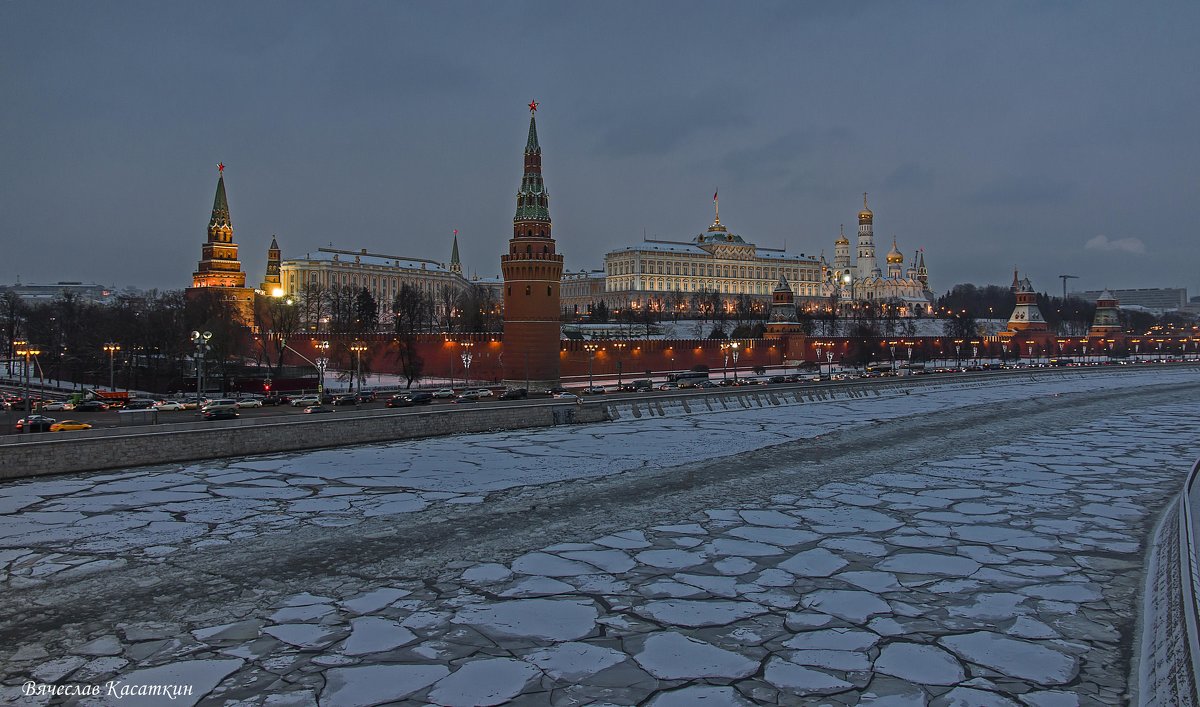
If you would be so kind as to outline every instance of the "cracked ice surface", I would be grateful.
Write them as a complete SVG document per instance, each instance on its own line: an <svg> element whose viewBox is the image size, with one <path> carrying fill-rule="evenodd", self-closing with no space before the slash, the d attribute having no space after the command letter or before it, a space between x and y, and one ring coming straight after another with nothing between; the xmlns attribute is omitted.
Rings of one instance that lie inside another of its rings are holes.
<svg viewBox="0 0 1200 707"><path fill-rule="evenodd" d="M500 561L453 567L427 582L388 577L342 576L251 598L202 615L89 628L70 634L56 658L32 643L1 653L8 683L34 673L61 680L123 678L152 670L200 676L218 704L261 704L264 698L302 704L355 705L413 699L415 703L490 704L525 698L528 703L689 704L797 703L817 699L839 704L997 704L1118 703L1124 700L1122 632L1129 628L1144 528L1197 452L1198 402L1139 408L1069 428L1027 434L1018 442L997 441L900 470L884 468L794 494L782 487L756 504L708 509L667 526L654 517L624 530L538 547ZM28 539L30 523L70 530L81 518L120 519L133 523L198 523L167 509L173 499L145 509L106 498L107 511L81 510L87 503L52 505L89 492L71 480L52 480L18 494L43 498L2 518ZM729 413L701 432L712 437L723 426L744 437L756 434L745 419L768 413L782 427L819 426L821 414L842 422L887 413L885 398L836 405ZM10 580L31 578L24 568L70 564L78 537L69 532L37 548L0 549ZM281 478L302 489L317 475L279 472L280 458L221 467L227 485ZM533 448L539 466L590 465L552 429ZM373 496L381 469L339 464L360 490L338 496L352 504ZM210 536L227 520L246 509L247 497L235 496L205 507ZM264 509L267 533L309 521L273 505ZM656 447L670 446L671 419L638 422L657 430ZM627 449L591 450L603 460L620 459ZM331 470L312 495L339 483ZM109 475L100 484L138 481ZM505 437L480 435L496 448ZM973 391L973 402L997 392ZM475 442L457 441L460 454ZM162 491L183 479L159 482ZM252 503L296 503L275 498Z"/></svg>

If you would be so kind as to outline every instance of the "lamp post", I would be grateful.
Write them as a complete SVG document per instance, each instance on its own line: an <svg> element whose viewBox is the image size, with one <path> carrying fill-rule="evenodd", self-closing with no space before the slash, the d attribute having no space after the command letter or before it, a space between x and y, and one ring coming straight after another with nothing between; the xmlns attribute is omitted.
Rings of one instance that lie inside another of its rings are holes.
<svg viewBox="0 0 1200 707"><path fill-rule="evenodd" d="M741 343L736 341L729 344L732 352L732 357L734 365L734 382L737 383L738 379L738 371L737 364L739 356Z"/></svg>
<svg viewBox="0 0 1200 707"><path fill-rule="evenodd" d="M598 344L592 342L588 342L583 345L584 350L588 353L589 367L589 392L593 392L590 389L594 387L593 372L593 364L596 350L599 348Z"/></svg>
<svg viewBox="0 0 1200 707"><path fill-rule="evenodd" d="M28 421L32 408L30 397L30 362L31 358L36 357L41 351L25 342L21 342L21 347L16 350L16 354L24 358L24 371L25 375L24 386L25 417L26 421L22 432L28 433L31 432L31 426Z"/></svg>
<svg viewBox="0 0 1200 707"><path fill-rule="evenodd" d="M721 347L723 355L723 381L728 380L728 375L729 343L722 343Z"/></svg>
<svg viewBox="0 0 1200 707"><path fill-rule="evenodd" d="M209 342L213 336L211 332L207 331L202 332L198 331L193 331L191 335L191 339L196 348L195 357L197 384L197 409L199 409L202 403L204 386L203 382L204 374L204 367L206 355L210 348Z"/></svg>
<svg viewBox="0 0 1200 707"><path fill-rule="evenodd" d="M114 354L122 349L117 343L110 342L103 345L102 349L108 353L110 361L110 390L115 391L114 378Z"/></svg>
<svg viewBox="0 0 1200 707"><path fill-rule="evenodd" d="M891 365L893 375L895 375L897 371L895 355L896 347L896 343L896 341L889 342L889 347L891 358L892 367Z"/></svg>
<svg viewBox="0 0 1200 707"><path fill-rule="evenodd" d="M361 393L361 381L362 377L361 370L361 354L366 351L367 347L365 343L360 341L355 341L349 347L351 351L355 353L356 359L356 366L355 379L358 383L358 392ZM351 390L354 391L355 387L352 380Z"/></svg>
<svg viewBox="0 0 1200 707"><path fill-rule="evenodd" d="M473 342L467 341L461 343L462 350L460 356L464 369L464 386L469 385L469 369L471 365L473 357L471 349Z"/></svg>
<svg viewBox="0 0 1200 707"><path fill-rule="evenodd" d="M322 340L313 344L320 354L315 361L319 376L317 392L319 405L324 402L324 380L325 370L329 361L328 356L328 352L330 348L330 342L326 340Z"/></svg>
<svg viewBox="0 0 1200 707"><path fill-rule="evenodd" d="M618 377L618 390L623 387L622 375L623 369L623 358L622 360L623 349L628 345L624 342L616 342L612 344L617 350L617 354L616 369Z"/></svg>

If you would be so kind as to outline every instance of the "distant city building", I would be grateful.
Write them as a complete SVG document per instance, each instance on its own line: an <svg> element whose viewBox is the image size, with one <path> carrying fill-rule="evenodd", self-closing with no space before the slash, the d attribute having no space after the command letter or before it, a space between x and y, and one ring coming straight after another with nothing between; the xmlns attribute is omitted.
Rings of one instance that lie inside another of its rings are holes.
<svg viewBox="0 0 1200 707"><path fill-rule="evenodd" d="M193 276L193 286L187 290L188 296L194 296L202 291L213 290L220 292L236 309L244 322L252 321L252 313L254 290L245 286L246 276L238 259L238 246L233 240L233 230L223 177L224 164L219 164L219 177L206 241L202 247L202 257Z"/></svg>
<svg viewBox="0 0 1200 707"><path fill-rule="evenodd" d="M928 286L928 271L925 264L923 250L916 252L906 269L903 255L898 248L897 241L893 238L893 247L886 257L887 272L882 271L876 259L873 232L873 212L867 207L867 195L863 193L863 208L858 215L859 225L855 260L851 262L850 243L843 230L835 242L835 257L831 267L822 256L821 263L824 296L836 296L842 299L893 301L899 300L906 309L925 311L931 310L934 297Z"/></svg>
<svg viewBox="0 0 1200 707"><path fill-rule="evenodd" d="M128 294L124 292L118 293L114 288L98 284L69 281L61 281L53 284L28 284L18 283L6 286L0 286L0 291L13 292L22 300L28 303L46 302L61 298L64 294L68 293L85 301L100 303L107 303L120 294Z"/></svg>
<svg viewBox="0 0 1200 707"><path fill-rule="evenodd" d="M780 277L786 277L799 297L816 298L822 295L821 264L815 257L758 246L733 233L720 221L718 208L715 219L705 232L688 241L646 240L640 244L612 251L605 255L605 300L609 307L619 308L648 306L666 308L670 300L681 295L688 298L697 293L718 293L725 307L731 308L740 295L749 295L766 302Z"/></svg>
<svg viewBox="0 0 1200 707"><path fill-rule="evenodd" d="M604 270L581 270L577 272L564 272L562 276L561 287L562 294L560 304L565 314L582 315L587 315L591 313L590 307L605 299L607 278Z"/></svg>
<svg viewBox="0 0 1200 707"><path fill-rule="evenodd" d="M392 316L394 299L404 284L417 288L437 304L441 299L438 295L440 287L448 287L458 290L470 285L469 281L440 262L419 258L371 253L364 249L357 251L320 247L315 255L310 253L301 258L282 259L279 269L282 292L292 297L316 296L340 287L365 288L371 293L379 307L381 318Z"/></svg>
<svg viewBox="0 0 1200 707"><path fill-rule="evenodd" d="M1100 291L1071 292L1071 296L1090 301L1096 300L1106 292L1118 300L1125 306L1135 306L1158 311L1170 311L1184 308L1188 303L1187 288L1143 288L1139 289L1116 289Z"/></svg>

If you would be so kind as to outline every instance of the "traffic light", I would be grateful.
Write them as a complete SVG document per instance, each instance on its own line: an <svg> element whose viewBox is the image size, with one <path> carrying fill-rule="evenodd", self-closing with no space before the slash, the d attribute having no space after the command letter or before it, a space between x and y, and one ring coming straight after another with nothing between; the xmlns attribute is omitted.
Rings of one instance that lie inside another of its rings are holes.
<svg viewBox="0 0 1200 707"><path fill-rule="evenodd" d="M264 392L268 392L269 393L271 389L271 383L268 381L264 383L263 388Z"/></svg>

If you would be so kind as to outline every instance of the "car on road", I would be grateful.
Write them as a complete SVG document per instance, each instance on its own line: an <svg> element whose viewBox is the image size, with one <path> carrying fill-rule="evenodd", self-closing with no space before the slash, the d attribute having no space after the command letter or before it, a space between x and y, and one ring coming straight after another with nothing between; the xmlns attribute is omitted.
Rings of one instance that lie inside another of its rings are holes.
<svg viewBox="0 0 1200 707"><path fill-rule="evenodd" d="M51 402L47 402L40 406L39 410L48 411L70 411L74 409L74 405L65 401L53 401Z"/></svg>
<svg viewBox="0 0 1200 707"><path fill-rule="evenodd" d="M318 404L311 404L304 408L303 413L306 414L317 414L330 413L334 412L334 409Z"/></svg>
<svg viewBox="0 0 1200 707"><path fill-rule="evenodd" d="M485 398L493 397L494 395L493 391L488 388L475 388L476 397L480 399Z"/></svg>
<svg viewBox="0 0 1200 707"><path fill-rule="evenodd" d="M658 390L663 391L675 390L679 389L679 384L670 382L660 384L657 388Z"/></svg>
<svg viewBox="0 0 1200 707"><path fill-rule="evenodd" d="M74 431L92 429L93 425L84 422L73 420L65 420L52 424L49 428L51 432L68 431Z"/></svg>
<svg viewBox="0 0 1200 707"><path fill-rule="evenodd" d="M18 433L29 432L45 432L50 430L51 426L57 422L54 418L47 417L40 415L31 415L26 418L19 419L15 424L15 428Z"/></svg>
<svg viewBox="0 0 1200 707"><path fill-rule="evenodd" d="M581 397L569 392L564 391L553 394L553 398L558 400L569 401L579 401Z"/></svg>
<svg viewBox="0 0 1200 707"><path fill-rule="evenodd" d="M567 392L566 388L560 387L551 387L545 392L549 395L553 397L561 393Z"/></svg>
<svg viewBox="0 0 1200 707"><path fill-rule="evenodd" d="M528 391L524 388L511 388L502 392L499 396L499 400L511 400L526 399L528 396Z"/></svg>
<svg viewBox="0 0 1200 707"><path fill-rule="evenodd" d="M593 386L582 389L582 394L591 395L601 395L606 393L606 389L602 386Z"/></svg>
<svg viewBox="0 0 1200 707"><path fill-rule="evenodd" d="M73 411L80 412L99 412L107 410L109 407L105 403L95 400L88 400L76 404Z"/></svg>
<svg viewBox="0 0 1200 707"><path fill-rule="evenodd" d="M125 410L142 410L154 408L154 401L149 399L132 399L127 401L124 407Z"/></svg>
<svg viewBox="0 0 1200 707"><path fill-rule="evenodd" d="M303 396L297 397L291 399L290 405L294 407L307 407L320 405L321 402L319 397L315 395L307 395Z"/></svg>
<svg viewBox="0 0 1200 707"><path fill-rule="evenodd" d="M195 397L187 398L181 401L182 408L185 410L194 410L199 409L202 405L203 401Z"/></svg>
<svg viewBox="0 0 1200 707"><path fill-rule="evenodd" d="M704 389L711 388L715 388L719 385L710 380L706 380L698 383L696 387Z"/></svg>
<svg viewBox="0 0 1200 707"><path fill-rule="evenodd" d="M444 399L453 399L456 395L452 388L442 388L437 390L433 394L433 398Z"/></svg>
<svg viewBox="0 0 1200 707"><path fill-rule="evenodd" d="M271 394L266 396L262 400L262 404L267 405L276 406L282 404L286 404L290 402L290 398L286 395L282 394Z"/></svg>
<svg viewBox="0 0 1200 707"><path fill-rule="evenodd" d="M474 391L464 391L464 393L455 397L451 402L458 404L465 403L477 403L480 399L476 396L470 393Z"/></svg>
<svg viewBox="0 0 1200 707"><path fill-rule="evenodd" d="M205 408L202 412L202 416L205 421L235 419L239 417L236 406L231 408L225 407Z"/></svg>
<svg viewBox="0 0 1200 707"><path fill-rule="evenodd" d="M165 400L158 403L155 407L160 411L179 411L185 409L184 404L178 401Z"/></svg>
<svg viewBox="0 0 1200 707"><path fill-rule="evenodd" d="M236 403L236 407L241 409L248 408L259 408L263 407L263 400L256 398L245 398L237 401Z"/></svg>
<svg viewBox="0 0 1200 707"><path fill-rule="evenodd" d="M467 389L462 393L455 398L456 400L461 399L468 399L472 401L476 401L480 399L481 395L480 395L478 390L474 389Z"/></svg>
<svg viewBox="0 0 1200 707"><path fill-rule="evenodd" d="M357 398L360 403L364 403L375 402L377 398L375 391L361 391L357 393Z"/></svg>
<svg viewBox="0 0 1200 707"><path fill-rule="evenodd" d="M204 413L219 411L231 411L236 412L238 408L237 401L233 399L216 399L208 402L201 408L201 412Z"/></svg>
<svg viewBox="0 0 1200 707"><path fill-rule="evenodd" d="M340 395L335 398L332 403L333 405L338 406L357 405L359 402L358 396L351 394L344 395Z"/></svg>

